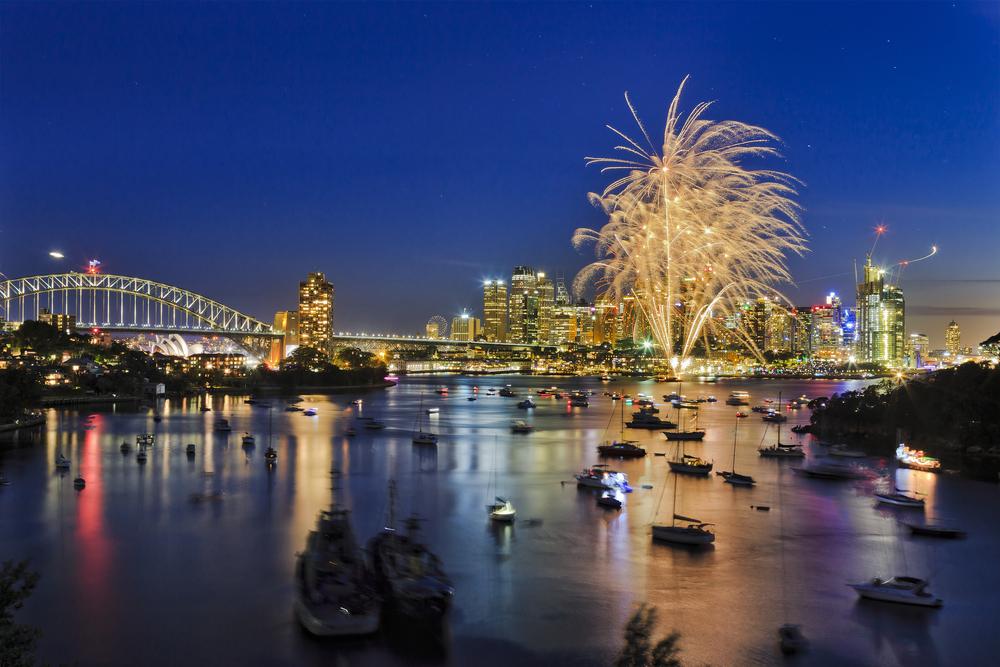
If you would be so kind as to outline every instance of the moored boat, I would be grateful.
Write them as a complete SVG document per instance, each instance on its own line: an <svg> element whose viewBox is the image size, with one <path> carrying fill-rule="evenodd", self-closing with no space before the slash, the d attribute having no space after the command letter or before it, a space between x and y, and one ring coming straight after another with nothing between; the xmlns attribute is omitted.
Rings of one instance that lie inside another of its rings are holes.
<svg viewBox="0 0 1000 667"><path fill-rule="evenodd" d="M519 420L521 419L512 421L511 426L511 431L514 433L529 433L533 431L534 427L526 422L525 420Z"/></svg>
<svg viewBox="0 0 1000 667"><path fill-rule="evenodd" d="M936 458L925 455L923 451L911 449L902 443L897 447L896 456L899 465L908 468L929 472L938 472L941 467L940 461Z"/></svg>
<svg viewBox="0 0 1000 667"><path fill-rule="evenodd" d="M936 524L920 524L908 522L904 522L904 525L908 527L913 535L933 537L939 537L949 539L958 539L963 538L967 535L964 530L951 526Z"/></svg>
<svg viewBox="0 0 1000 667"><path fill-rule="evenodd" d="M625 441L616 441L612 443L606 443L597 447L599 454L604 457L629 458L640 458L646 456L646 450L633 442Z"/></svg>
<svg viewBox="0 0 1000 667"><path fill-rule="evenodd" d="M926 590L929 582L920 578L905 576L898 576L885 580L874 578L868 582L848 585L858 593L859 597L872 600L886 602L936 608L942 606L943 601Z"/></svg>
<svg viewBox="0 0 1000 667"><path fill-rule="evenodd" d="M668 464L672 472L686 474L706 476L710 474L714 464L692 455L683 454L678 460L669 460Z"/></svg>
<svg viewBox="0 0 1000 667"><path fill-rule="evenodd" d="M510 523L514 521L516 517L516 510L510 501L504 497L497 496L494 503L487 506L489 518L494 521Z"/></svg>
<svg viewBox="0 0 1000 667"><path fill-rule="evenodd" d="M661 418L645 410L641 410L633 413L630 421L625 423L625 427L635 429L648 429L650 430L676 428L676 424L667 420Z"/></svg>
<svg viewBox="0 0 1000 667"><path fill-rule="evenodd" d="M704 439L706 431L698 429L700 430L674 431L664 431L663 433L668 441L698 441Z"/></svg>

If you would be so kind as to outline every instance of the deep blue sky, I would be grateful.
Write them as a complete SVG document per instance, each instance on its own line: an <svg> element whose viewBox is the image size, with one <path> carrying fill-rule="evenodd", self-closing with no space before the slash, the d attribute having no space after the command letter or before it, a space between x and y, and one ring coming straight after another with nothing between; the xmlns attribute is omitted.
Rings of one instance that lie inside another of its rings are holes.
<svg viewBox="0 0 1000 667"><path fill-rule="evenodd" d="M834 288L853 301L851 259L863 257L878 221L890 227L876 254L886 260L920 256L935 242L941 255L907 270L908 330L923 330L942 345L944 323L955 316L971 344L1000 329L1000 18L996 4L780 4L316 5L20 4L0 3L0 271L12 276L52 271L49 249L65 251L64 269L98 256L109 272L149 277L192 289L268 320L277 308L294 307L297 282L306 271L322 270L337 284L337 328L418 330L429 316L478 307L481 278L509 275L513 264L526 263L571 276L587 259L568 244L573 228L603 222L585 196L606 182L596 168L585 168L583 156L608 153L615 142L603 124L629 125L622 93L629 90L648 124L657 127L681 77L690 73L684 108L704 99L718 100L710 115L761 124L783 137L786 169L807 183L800 197L813 252L791 264L799 285L786 290L799 302L810 303Z"/></svg>

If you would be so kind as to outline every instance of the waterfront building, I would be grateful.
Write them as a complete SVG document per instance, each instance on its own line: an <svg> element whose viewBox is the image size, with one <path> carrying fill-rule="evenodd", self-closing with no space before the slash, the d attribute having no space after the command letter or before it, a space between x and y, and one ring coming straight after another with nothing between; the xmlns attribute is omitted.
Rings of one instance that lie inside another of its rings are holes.
<svg viewBox="0 0 1000 667"><path fill-rule="evenodd" d="M484 284L483 303L483 333L486 341L493 342L505 342L507 338L508 304L507 286L503 280L485 280Z"/></svg>
<svg viewBox="0 0 1000 667"><path fill-rule="evenodd" d="M904 357L905 303L902 290L899 286L886 284L884 269L874 266L869 255L864 266L864 280L857 285L857 356L860 361L883 364L889 366L901 366Z"/></svg>
<svg viewBox="0 0 1000 667"><path fill-rule="evenodd" d="M70 334L74 332L76 328L76 316L68 313L54 313L46 308L41 308L38 313L38 321L48 324L52 326L66 334Z"/></svg>
<svg viewBox="0 0 1000 667"><path fill-rule="evenodd" d="M792 309L792 328L791 343L792 347L791 351L797 355L808 358L812 356L812 329L813 317L812 308L807 306L803 306Z"/></svg>
<svg viewBox="0 0 1000 667"><path fill-rule="evenodd" d="M552 329L555 299L555 289L552 280L543 272L537 272L536 291L538 302L538 333L537 342L547 344L552 343Z"/></svg>
<svg viewBox="0 0 1000 667"><path fill-rule="evenodd" d="M618 327L618 319L619 308L617 304L606 295L600 295L594 304L595 312L595 320L593 338L593 344L598 345L607 343L613 346L617 343Z"/></svg>
<svg viewBox="0 0 1000 667"><path fill-rule="evenodd" d="M834 291L827 296L824 304L816 305L812 309L811 347L815 358L826 360L839 360L845 355L846 349L844 344L843 325L843 313L841 299Z"/></svg>
<svg viewBox="0 0 1000 667"><path fill-rule="evenodd" d="M539 338L539 296L537 288L538 276L533 268L526 266L518 266L514 268L511 282L509 300L509 316L508 341L515 343L536 343Z"/></svg>
<svg viewBox="0 0 1000 667"><path fill-rule="evenodd" d="M767 316L766 333L766 349L775 352L789 353L793 351L793 317L787 309L779 304L773 304Z"/></svg>
<svg viewBox="0 0 1000 667"><path fill-rule="evenodd" d="M333 346L334 285L325 279L324 273L315 272L309 274L306 280L299 283L298 335L299 345L313 348L332 356Z"/></svg>
<svg viewBox="0 0 1000 667"><path fill-rule="evenodd" d="M478 318L470 316L467 312L463 312L460 316L453 318L451 325L451 339L457 341L471 342L477 340L481 334L481 322Z"/></svg>
<svg viewBox="0 0 1000 667"><path fill-rule="evenodd" d="M945 333L945 350L953 357L958 356L961 352L961 334L959 326L953 319L947 326Z"/></svg>

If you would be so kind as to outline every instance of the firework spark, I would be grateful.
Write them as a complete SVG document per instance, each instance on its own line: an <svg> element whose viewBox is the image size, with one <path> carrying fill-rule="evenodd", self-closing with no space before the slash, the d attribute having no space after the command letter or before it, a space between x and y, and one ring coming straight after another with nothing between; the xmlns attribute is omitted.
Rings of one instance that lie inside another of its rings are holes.
<svg viewBox="0 0 1000 667"><path fill-rule="evenodd" d="M742 164L748 158L778 158L777 136L762 128L735 121L714 121L703 118L711 103L699 103L684 119L677 108L687 78L683 79L669 107L661 147L657 150L626 93L626 101L642 136L637 140L608 125L621 140L616 157L588 157L586 162L618 176L601 193L588 196L608 214L608 222L599 230L577 228L572 240L576 247L593 242L598 260L581 269L573 284L578 292L595 283L598 292L616 301L632 295L657 343L673 361L676 371L685 366L697 341L748 302L765 295L784 300L772 285L790 281L785 255L806 251L805 232L799 221L799 207L793 200L797 180L785 173L766 169L752 170ZM758 356L761 352L742 328L735 332Z"/></svg>

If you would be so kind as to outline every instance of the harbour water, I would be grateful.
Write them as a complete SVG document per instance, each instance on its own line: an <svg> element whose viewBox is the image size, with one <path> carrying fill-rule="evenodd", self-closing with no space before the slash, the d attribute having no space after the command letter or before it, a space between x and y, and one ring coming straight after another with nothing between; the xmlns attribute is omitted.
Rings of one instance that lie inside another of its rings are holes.
<svg viewBox="0 0 1000 667"><path fill-rule="evenodd" d="M34 443L0 444L0 464L12 485L0 488L0 560L30 558L42 581L18 618L41 629L40 662L90 665L293 664L608 665L620 646L623 626L639 602L659 608L661 632L680 630L684 658L692 664L735 665L781 663L776 631L785 622L801 623L812 649L791 662L826 665L981 664L1000 647L996 626L1000 580L1000 487L951 475L900 470L897 486L926 495L926 517L952 519L968 531L968 539L956 541L912 537L897 521L920 512L875 508L871 481L833 482L801 478L788 470L800 462L758 458L757 447L774 443L775 432L754 413L740 423L735 469L757 479L756 488L732 488L719 478L680 477L677 512L716 524L717 542L700 551L651 543L650 523L670 519L673 478L661 453L675 451L659 431L628 431L650 454L643 459L611 463L628 474L633 488L620 512L599 508L592 491L577 489L572 474L597 461L595 446L618 435L618 405L602 392L652 393L667 418L676 415L661 399L677 385L637 381L509 377L406 378L395 388L365 394L361 409L350 404L357 395L305 396L301 407L316 407L316 417L285 411L283 399L269 399L278 464L270 471L263 461L269 412L230 395L165 401L162 421L130 408L48 410L46 428ZM352 509L355 531L363 542L383 525L388 479L398 480L400 516L420 515L424 540L440 555L457 591L443 647L385 636L346 642L316 640L302 632L292 614L294 558L321 509L331 504L331 468L341 470L337 500ZM723 404L731 390L748 390L753 404L767 398L829 395L858 383L820 380L687 383L681 389L688 397L716 395L720 402L701 404L699 423L708 436L686 450L730 469L736 408ZM860 602L845 583L897 574L927 577L945 605L936 611ZM509 382L520 395L548 385L595 390L589 407L569 407L566 400L534 397L536 410L518 410L514 399L485 395ZM441 438L436 448L410 444L420 406L441 408L429 425ZM511 498L519 513L515 525L490 525L484 507L497 493ZM157 441L145 466L118 450L122 441L153 431ZM809 420L804 409L790 412L781 440L805 442L810 458L823 449L786 428ZM520 417L536 426L531 434L511 434L509 424ZM384 431L365 431L357 413L386 422ZM72 458L72 470L59 475L53 464L59 451ZM222 416L232 421L232 434L213 433L213 421ZM868 459L865 466L893 474L893 461ZM244 430L256 435L256 448L248 454L239 442ZM87 480L82 492L72 487L78 472ZM450 387L447 398L433 392L441 384Z"/></svg>

